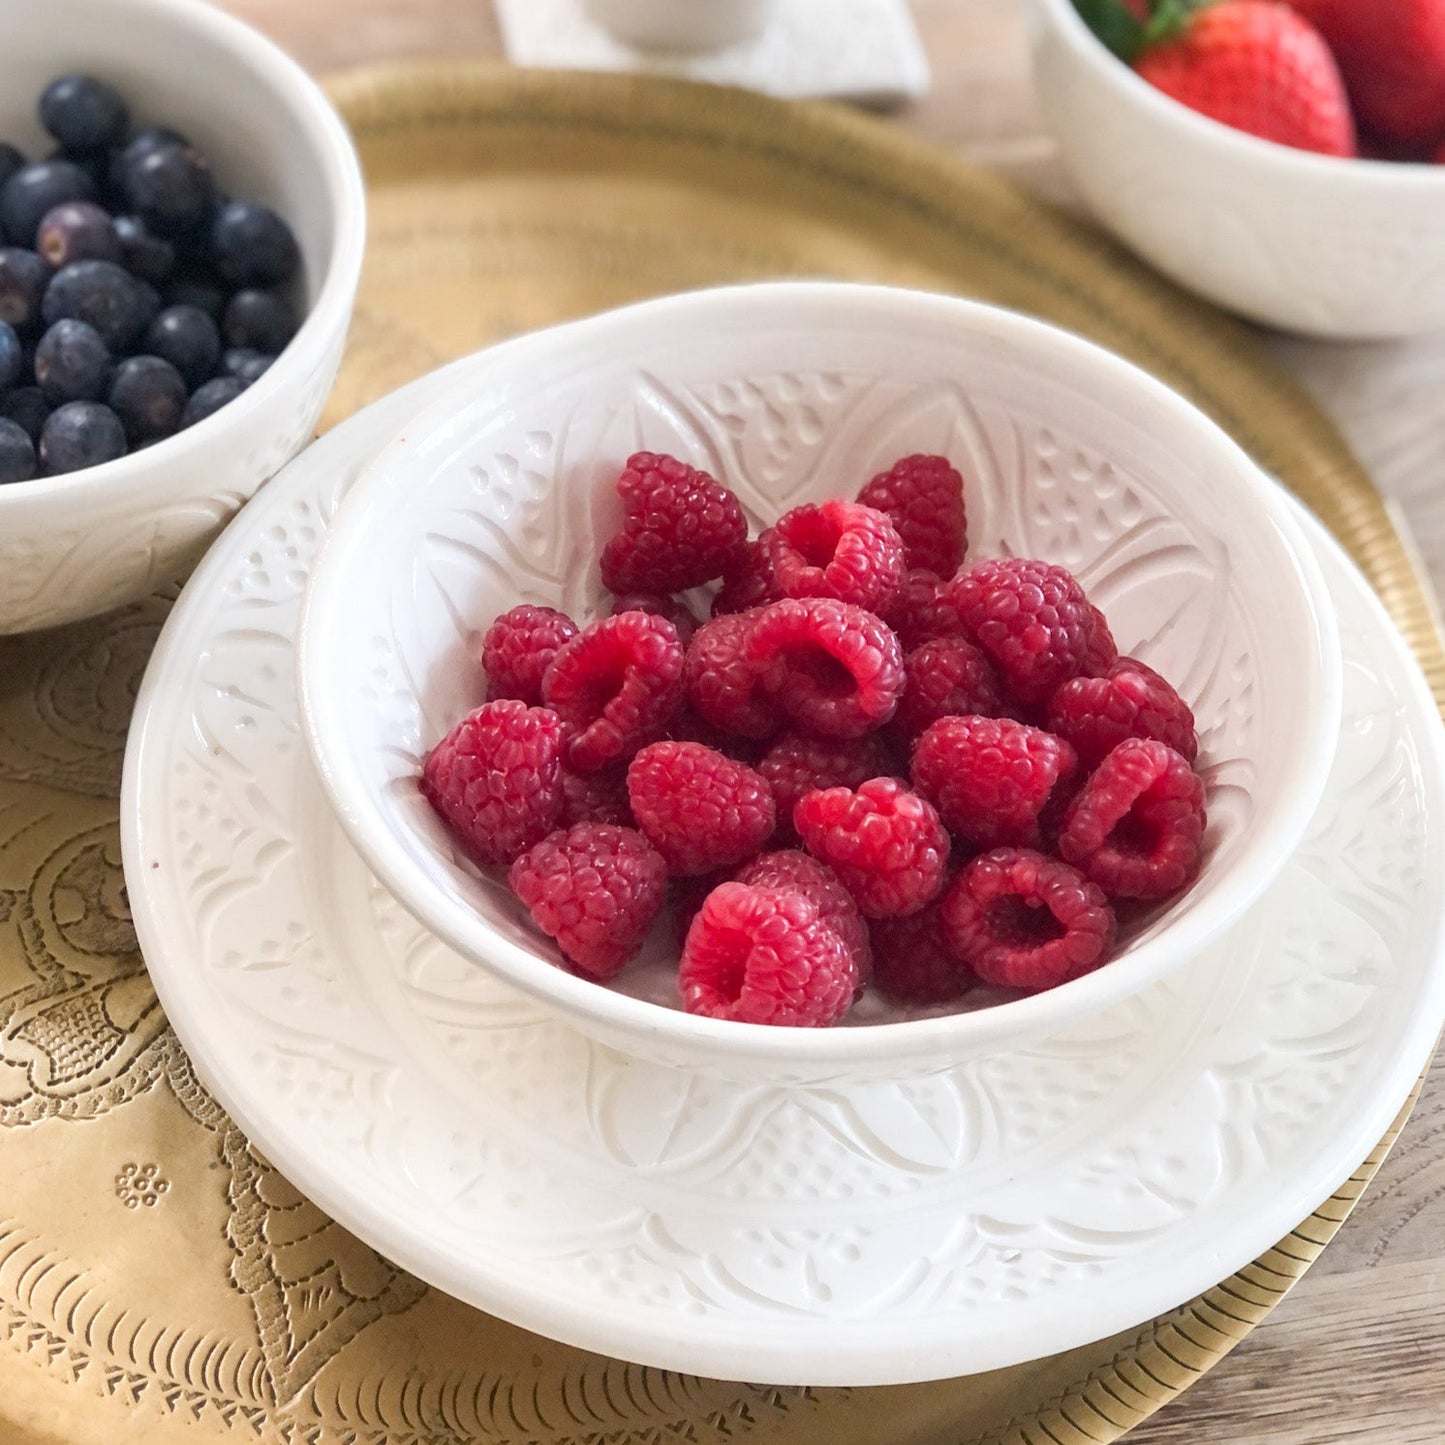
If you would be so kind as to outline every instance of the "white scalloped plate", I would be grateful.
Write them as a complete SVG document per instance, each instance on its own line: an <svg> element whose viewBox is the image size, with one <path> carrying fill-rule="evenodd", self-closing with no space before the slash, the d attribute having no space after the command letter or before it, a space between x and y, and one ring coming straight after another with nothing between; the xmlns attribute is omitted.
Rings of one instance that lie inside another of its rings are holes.
<svg viewBox="0 0 1445 1445"><path fill-rule="evenodd" d="M460 1298L546 1336L656 1366L726 1377L822 1384L905 1382L999 1368L1085 1343L1154 1316L1207 1288L1272 1245L1341 1183L1382 1136L1429 1056L1445 1013L1441 902L1445 751L1434 705L1405 647L1361 578L1315 522L1307 525L1340 611L1347 680L1341 747L1324 800L1299 852L1256 907L1215 946L1165 981L1037 1048L998 1056L918 1083L805 1089L730 1085L626 1058L584 1038L432 940L367 874L330 815L299 735L292 671L296 616L308 568L340 497L396 427L448 384L456 369L400 392L315 444L241 513L177 603L145 678L126 760L122 813L129 898L151 974L171 1021L212 1091L283 1172L337 1219L409 1270Z"/></svg>

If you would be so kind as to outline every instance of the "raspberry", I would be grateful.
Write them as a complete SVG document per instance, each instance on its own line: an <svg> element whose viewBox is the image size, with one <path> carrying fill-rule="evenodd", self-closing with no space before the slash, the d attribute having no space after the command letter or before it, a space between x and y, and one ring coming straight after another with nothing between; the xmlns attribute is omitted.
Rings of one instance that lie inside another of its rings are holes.
<svg viewBox="0 0 1445 1445"><path fill-rule="evenodd" d="M768 552L772 529L766 529L757 540L745 542L725 572L722 586L714 598L711 609L713 617L745 611L780 600L783 595L773 574Z"/></svg>
<svg viewBox="0 0 1445 1445"><path fill-rule="evenodd" d="M758 762L757 769L771 785L778 813L778 831L782 838L796 837L792 819L794 805L808 792L835 787L855 788L865 781L892 772L889 755L882 741L876 734L855 739L818 739L790 732L775 742Z"/></svg>
<svg viewBox="0 0 1445 1445"><path fill-rule="evenodd" d="M628 790L633 812L641 829L676 874L697 874L739 863L755 855L775 829L775 806L767 781L750 768L698 743L665 741L647 746L634 758L628 770Z"/></svg>
<svg viewBox="0 0 1445 1445"><path fill-rule="evenodd" d="M943 585L936 573L922 569L912 569L904 573L895 592L876 609L878 615L897 635L904 650L911 650L930 638L929 629Z"/></svg>
<svg viewBox="0 0 1445 1445"><path fill-rule="evenodd" d="M753 767L757 763L764 746L760 740L747 738L726 731L698 715L690 706L685 705L668 726L665 736L667 740L696 742Z"/></svg>
<svg viewBox="0 0 1445 1445"><path fill-rule="evenodd" d="M709 894L721 883L733 881L732 870L722 869L695 876L673 877L670 884L673 921L678 951L682 950L692 923Z"/></svg>
<svg viewBox="0 0 1445 1445"><path fill-rule="evenodd" d="M637 611L664 617L674 625L681 643L686 647L699 625L699 620L684 601L670 596L649 593L633 592L614 597L610 614L616 616L628 611Z"/></svg>
<svg viewBox="0 0 1445 1445"><path fill-rule="evenodd" d="M637 611L595 621L560 649L542 678L544 703L558 714L569 731L566 761L574 771L593 772L627 758L660 733L681 706L683 650L673 625L665 619Z"/></svg>
<svg viewBox="0 0 1445 1445"><path fill-rule="evenodd" d="M763 686L794 722L804 729L828 737L857 737L874 729L892 717L905 680L901 652L894 634L874 614L830 598L785 599L762 610L753 625L747 655L765 670Z"/></svg>
<svg viewBox="0 0 1445 1445"><path fill-rule="evenodd" d="M557 651L580 631L575 623L562 612L547 607L520 605L499 616L484 635L481 656L488 683L487 701L510 698L532 705L540 704L542 677Z"/></svg>
<svg viewBox="0 0 1445 1445"><path fill-rule="evenodd" d="M536 925L556 942L578 973L602 983L612 977L635 955L665 903L667 875L665 862L638 831L603 823L585 822L551 834L513 862L507 879L514 893L527 906Z"/></svg>
<svg viewBox="0 0 1445 1445"><path fill-rule="evenodd" d="M787 513L771 529L767 552L776 582L786 597L829 597L873 611L896 592L903 570L903 543L886 514L861 504L834 499L818 505L803 505Z"/></svg>
<svg viewBox="0 0 1445 1445"><path fill-rule="evenodd" d="M434 747L424 762L420 790L469 856L480 865L508 863L555 828L564 801L560 767L565 733L557 714L513 700L497 700L472 711Z"/></svg>
<svg viewBox="0 0 1445 1445"><path fill-rule="evenodd" d="M562 774L563 804L558 826L565 828L585 822L605 823L621 827L635 827L626 786L626 769L617 765L593 774L579 774L564 768Z"/></svg>
<svg viewBox="0 0 1445 1445"><path fill-rule="evenodd" d="M689 704L702 719L723 730L754 738L765 738L777 730L780 720L776 707L763 690L763 670L750 654L750 642L760 609L717 617L700 628L690 644L684 663L683 680Z"/></svg>
<svg viewBox="0 0 1445 1445"><path fill-rule="evenodd" d="M1117 930L1114 915L1102 891L1069 865L1027 849L999 848L967 863L942 903L944 930L957 958L990 985L1038 992L1079 977L1106 963Z"/></svg>
<svg viewBox="0 0 1445 1445"><path fill-rule="evenodd" d="M688 931L679 969L679 989L686 1012L747 1023L803 1027L830 1027L848 1012L859 976L854 958L839 934L822 919L813 901L794 889L773 889L725 882L710 893Z"/></svg>
<svg viewBox="0 0 1445 1445"><path fill-rule="evenodd" d="M817 906L820 918L837 932L848 947L857 965L860 983L871 977L872 953L869 930L853 898L830 867L800 850L783 850L762 854L737 873L735 882L765 888L792 889L801 893Z"/></svg>
<svg viewBox="0 0 1445 1445"><path fill-rule="evenodd" d="M832 788L807 794L794 808L794 822L809 852L830 865L868 918L904 916L921 908L941 890L950 845L948 836L933 807L894 778L874 778L854 789Z"/></svg>
<svg viewBox="0 0 1445 1445"><path fill-rule="evenodd" d="M859 493L858 502L888 514L904 545L907 568L925 568L941 576L951 576L961 564L966 551L967 529L962 476L945 457L919 454L903 458L886 471L874 477Z"/></svg>
<svg viewBox="0 0 1445 1445"><path fill-rule="evenodd" d="M1004 710L997 677L991 664L980 650L964 638L941 638L926 643L908 654L905 661L907 683L891 726L900 738L911 745L926 728L942 717L970 715L996 716Z"/></svg>
<svg viewBox="0 0 1445 1445"><path fill-rule="evenodd" d="M1075 677L1058 689L1048 708L1048 730L1072 743L1084 766L1095 767L1119 743L1129 738L1152 738L1167 744L1192 764L1197 756L1198 744L1192 712L1167 681L1145 665L1129 658L1118 658L1101 677Z"/></svg>
<svg viewBox="0 0 1445 1445"><path fill-rule="evenodd" d="M1056 788L1070 779L1078 764L1071 745L1048 733L1007 718L962 716L942 718L925 729L914 748L911 777L918 790L936 806L945 824L965 843L984 848L1006 843L1036 843L1041 838L1040 817Z"/></svg>
<svg viewBox="0 0 1445 1445"><path fill-rule="evenodd" d="M1063 568L1030 559L1004 558L977 563L949 584L948 592L967 631L996 664L1006 686L1024 703L1044 703L1056 687L1080 671L1094 635L1094 611L1076 580Z"/></svg>
<svg viewBox="0 0 1445 1445"><path fill-rule="evenodd" d="M1199 866L1206 818L1203 783L1183 756L1162 742L1148 739L1129 739L1118 744L1097 767L1069 807L1058 842L1060 854L1112 896L1158 899L1172 894L1191 881Z"/></svg>
<svg viewBox="0 0 1445 1445"><path fill-rule="evenodd" d="M613 593L672 593L720 578L747 537L747 522L734 494L714 478L669 456L640 452L629 458L616 484L624 509L623 530L607 541L600 558L603 583Z"/></svg>
<svg viewBox="0 0 1445 1445"><path fill-rule="evenodd" d="M951 1003L966 993L977 981L971 971L956 958L946 937L942 914L943 896L934 898L922 910L902 918L873 921L870 928L874 953L874 984L883 994L898 1001L921 1004Z"/></svg>
<svg viewBox="0 0 1445 1445"><path fill-rule="evenodd" d="M1080 673L1086 676L1103 676L1119 656L1117 646L1104 613L1091 603L1089 609L1091 624L1088 641Z"/></svg>

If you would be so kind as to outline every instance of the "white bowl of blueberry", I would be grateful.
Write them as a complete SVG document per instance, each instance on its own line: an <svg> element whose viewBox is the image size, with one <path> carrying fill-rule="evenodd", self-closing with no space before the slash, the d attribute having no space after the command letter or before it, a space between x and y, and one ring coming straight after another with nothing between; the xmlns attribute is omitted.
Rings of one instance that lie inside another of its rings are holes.
<svg viewBox="0 0 1445 1445"><path fill-rule="evenodd" d="M128 602L186 574L233 511L309 440L338 367L365 244L360 171L344 127L318 88L293 62L249 29L210 8L174 0L51 0L6 12L0 99L0 634L74 621Z"/></svg>

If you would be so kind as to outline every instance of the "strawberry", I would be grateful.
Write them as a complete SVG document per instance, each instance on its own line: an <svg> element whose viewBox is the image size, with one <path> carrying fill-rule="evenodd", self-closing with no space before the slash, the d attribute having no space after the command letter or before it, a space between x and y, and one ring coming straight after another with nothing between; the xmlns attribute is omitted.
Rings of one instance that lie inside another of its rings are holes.
<svg viewBox="0 0 1445 1445"><path fill-rule="evenodd" d="M1315 25L1331 47L1362 127L1389 141L1430 145L1445 132L1445 0L1289 0L1291 7Z"/></svg>

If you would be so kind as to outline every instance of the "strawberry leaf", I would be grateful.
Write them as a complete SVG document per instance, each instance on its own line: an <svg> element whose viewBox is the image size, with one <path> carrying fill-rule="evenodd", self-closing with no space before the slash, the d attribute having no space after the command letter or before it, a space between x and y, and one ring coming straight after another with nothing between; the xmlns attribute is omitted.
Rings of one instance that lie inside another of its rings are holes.
<svg viewBox="0 0 1445 1445"><path fill-rule="evenodd" d="M1126 63L1132 64L1144 46L1145 27L1122 0L1074 0L1075 7L1087 26L1109 50ZM1159 0L1163 4L1169 4L1172 0Z"/></svg>
<svg viewBox="0 0 1445 1445"><path fill-rule="evenodd" d="M1173 38L1183 33L1189 23L1193 13L1211 4L1215 0L1153 0L1149 21L1143 28L1141 47L1145 48L1156 43Z"/></svg>

